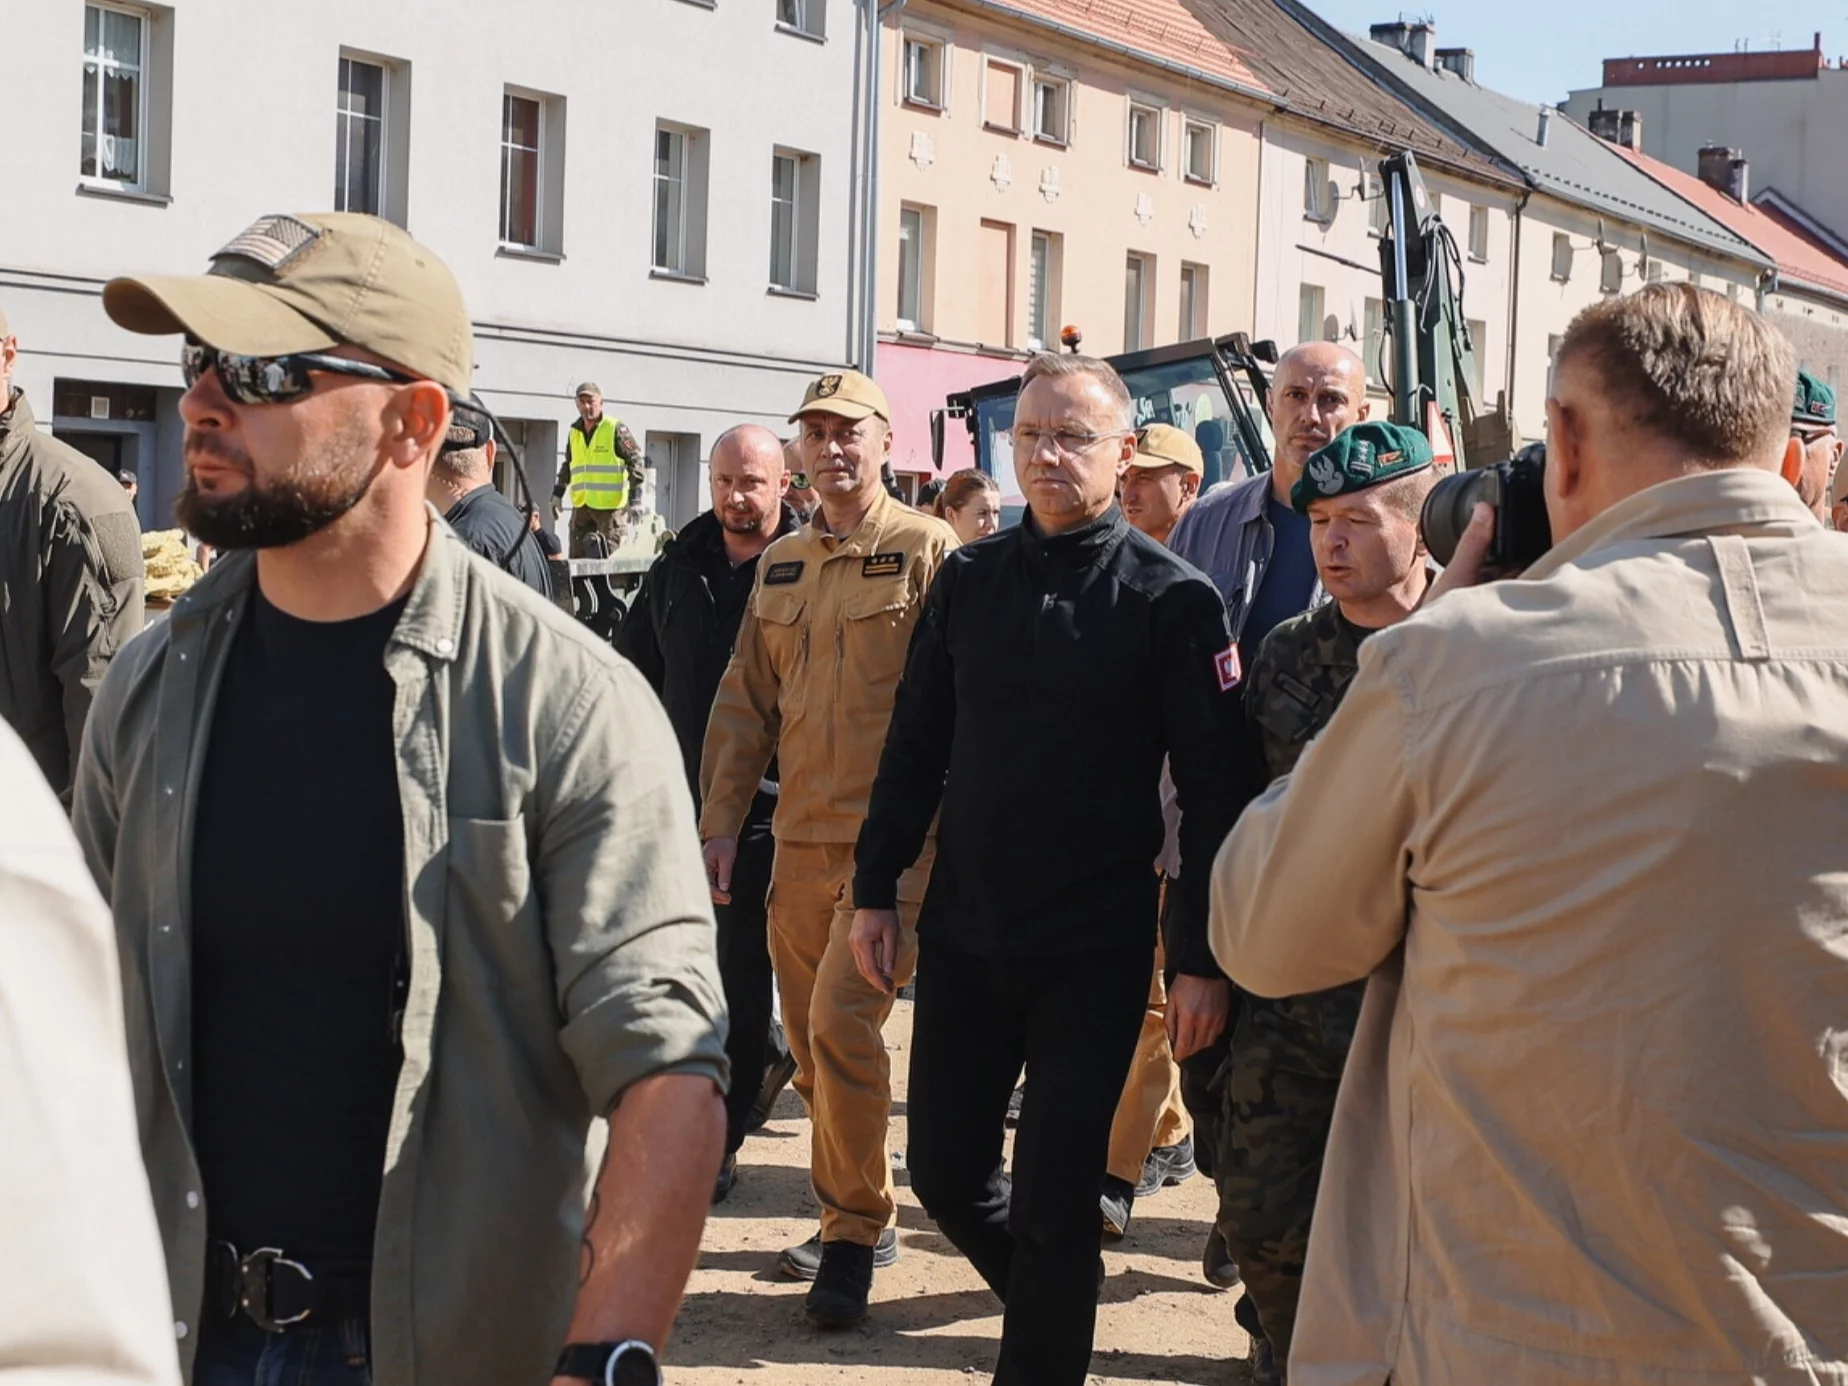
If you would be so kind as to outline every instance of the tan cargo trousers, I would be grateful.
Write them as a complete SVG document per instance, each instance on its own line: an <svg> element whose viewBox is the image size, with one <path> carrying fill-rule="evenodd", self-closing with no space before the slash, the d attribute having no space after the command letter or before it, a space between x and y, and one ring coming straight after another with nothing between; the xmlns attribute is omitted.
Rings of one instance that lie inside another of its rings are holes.
<svg viewBox="0 0 1848 1386"><path fill-rule="evenodd" d="M1149 996L1137 1047L1111 1129L1107 1172L1134 1185L1139 1182L1147 1155L1152 1149L1178 1144L1192 1129L1181 1098L1179 1067L1174 1059L1165 1024L1166 994L1163 982L1165 956L1158 941Z"/></svg>
<svg viewBox="0 0 1848 1386"><path fill-rule="evenodd" d="M811 1179L821 1210L821 1238L872 1246L894 1217L895 1202L887 1140L891 1101L890 1066L882 1031L895 999L876 990L859 973L851 952L853 844L777 841L768 906L768 938L790 1050L798 1065L794 1085L810 1113L812 1128ZM893 983L901 986L911 978L917 958L916 922L936 848L932 841L898 884L901 942Z"/></svg>

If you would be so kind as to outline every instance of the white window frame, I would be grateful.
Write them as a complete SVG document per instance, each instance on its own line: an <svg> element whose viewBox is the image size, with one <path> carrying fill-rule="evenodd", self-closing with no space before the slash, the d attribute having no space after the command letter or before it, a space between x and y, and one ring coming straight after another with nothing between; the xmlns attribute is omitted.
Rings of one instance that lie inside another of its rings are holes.
<svg viewBox="0 0 1848 1386"><path fill-rule="evenodd" d="M1058 333L1054 288L1061 272L1062 238L1059 233L1033 229L1030 233L1029 273L1027 315L1027 345L1030 350L1044 350ZM1044 265L1039 264L1039 253L1044 246Z"/></svg>
<svg viewBox="0 0 1848 1386"><path fill-rule="evenodd" d="M499 220L499 245L507 250L536 251L545 245L546 170L546 135L547 115L546 102L543 96L504 86L502 119L499 144L502 156ZM507 151L510 147L524 151L528 146L509 146L508 103L514 100L531 102L537 110L537 138L530 150L536 166L533 203L533 239L529 242L513 240L508 237L508 220L511 207Z"/></svg>
<svg viewBox="0 0 1848 1386"><path fill-rule="evenodd" d="M1555 232L1553 236L1549 272L1550 277L1554 282L1565 283L1570 281L1574 257L1574 249L1569 235L1564 232Z"/></svg>
<svg viewBox="0 0 1848 1386"><path fill-rule="evenodd" d="M818 41L825 40L825 12L826 0L779 0L775 26L778 31ZM784 20L781 11L785 2L790 6L794 16L793 20Z"/></svg>
<svg viewBox="0 0 1848 1386"><path fill-rule="evenodd" d="M899 45L899 79L897 89L900 104L943 113L949 109L950 68L953 45L947 36L919 28L908 27L901 30L901 41ZM935 93L921 97L913 92L911 80L911 49L915 45L935 53Z"/></svg>
<svg viewBox="0 0 1848 1386"><path fill-rule="evenodd" d="M1298 345L1325 340L1324 336L1327 313L1325 286L1311 284L1305 281L1299 284L1299 302ZM1303 331L1306 319L1305 309L1312 301L1316 308L1310 334Z"/></svg>
<svg viewBox="0 0 1848 1386"><path fill-rule="evenodd" d="M1056 68L1035 70L1031 75L1030 92L1028 99L1030 107L1029 115L1032 138L1038 142L1061 148L1070 147L1073 138L1076 85L1072 74ZM1057 134L1049 134L1042 131L1039 124L1039 93L1042 86L1059 88L1061 94L1063 117L1063 131Z"/></svg>
<svg viewBox="0 0 1848 1386"><path fill-rule="evenodd" d="M898 301L895 319L899 331L918 332L923 330L924 308L926 243L929 233L929 219L923 208L901 204L899 220L900 248L897 259ZM907 284L907 259L904 248L908 239L911 247L909 284ZM905 312L909 295L911 313L908 317ZM907 227L908 220L915 229L914 233Z"/></svg>
<svg viewBox="0 0 1848 1386"><path fill-rule="evenodd" d="M1369 215L1369 235L1377 239L1384 239L1391 229L1391 213L1383 176L1376 171L1364 171L1362 184Z"/></svg>
<svg viewBox="0 0 1848 1386"><path fill-rule="evenodd" d="M996 51L986 51L983 55L981 78L981 120L984 128L990 132L1018 137L1025 133L1028 112L1023 108L1030 102L1033 82L1032 70L1024 58ZM1012 70L1016 77L1015 109L1009 122L997 121L989 108L990 73L993 66Z"/></svg>
<svg viewBox="0 0 1848 1386"><path fill-rule="evenodd" d="M651 160L650 208L651 212L650 263L653 271L668 275L688 275L687 234L689 218L689 133L674 126L657 124L653 132ZM670 186L678 185L678 223L671 242L664 252L669 263L662 263L661 191L664 182ZM678 151L677 166L664 174L660 166L660 141L665 135L675 142L669 147Z"/></svg>
<svg viewBox="0 0 1848 1386"><path fill-rule="evenodd" d="M1621 253L1616 247L1601 250L1600 276L1599 285L1601 293L1610 294L1621 294L1624 275Z"/></svg>
<svg viewBox="0 0 1848 1386"><path fill-rule="evenodd" d="M1183 181L1201 186L1212 187L1217 186L1219 175L1219 128L1217 122L1203 116L1192 115L1182 112L1180 170ZM1191 136L1197 131L1204 131L1207 148L1207 169L1204 175L1197 174L1191 165Z"/></svg>
<svg viewBox="0 0 1848 1386"><path fill-rule="evenodd" d="M1331 161L1324 156L1305 155L1303 211L1304 219L1323 227L1329 226L1335 218L1335 207L1329 193L1331 178Z"/></svg>
<svg viewBox="0 0 1848 1386"><path fill-rule="evenodd" d="M1127 101L1125 131L1125 159L1129 167L1160 173L1164 165L1166 108L1156 99L1131 93ZM1136 128L1138 114L1147 116L1147 126L1153 130L1154 145L1152 162L1137 156Z"/></svg>
<svg viewBox="0 0 1848 1386"><path fill-rule="evenodd" d="M1123 349L1125 353L1146 350L1154 345L1151 303L1154 290L1155 256L1132 250L1126 252L1125 269L1125 328ZM1131 324L1128 278L1130 262L1135 262L1139 268L1136 302L1134 309L1135 340L1131 342L1129 329Z"/></svg>
<svg viewBox="0 0 1848 1386"><path fill-rule="evenodd" d="M1200 262L1183 262L1180 267L1181 307L1177 341L1184 342L1200 339L1208 336L1208 317L1211 279L1209 267Z"/></svg>
<svg viewBox="0 0 1848 1386"><path fill-rule="evenodd" d="M802 159L793 153L774 150L772 162L773 170L771 197L771 262L770 283L772 287L787 292L803 292L801 231L803 182ZM786 268L777 265L777 215L782 202L777 193L777 174L781 163L789 163L791 175L787 211L788 224ZM683 151L683 201L684 197L684 155Z"/></svg>
<svg viewBox="0 0 1848 1386"><path fill-rule="evenodd" d="M1489 256L1489 208L1482 204L1470 204L1469 209L1467 255L1474 263L1487 263Z"/></svg>
<svg viewBox="0 0 1848 1386"><path fill-rule="evenodd" d="M378 133L378 156L373 193L375 206L368 209L373 215L385 216L390 198L390 175L388 171L392 128L390 88L393 74L388 64L342 51L338 58L341 68L337 70L336 101L336 128L338 145L342 120L349 122L362 121L376 124ZM348 63L367 66L379 71L379 109L376 117L360 115L342 108L346 93L341 84L341 73ZM355 210L341 204L345 188L336 185L335 211ZM543 133L544 112L541 108L541 128Z"/></svg>
<svg viewBox="0 0 1848 1386"><path fill-rule="evenodd" d="M150 64L152 53L151 45L154 17L150 11L132 5L108 3L103 0L86 0L84 8L121 14L135 19L140 27L140 41L136 69L136 176L132 181L103 176L102 142L105 137L103 122L106 65L100 54L93 59L87 50L82 51L79 70L94 61L97 67L96 154L96 174L81 174L81 147L82 111L79 123L80 151L80 179L87 185L136 192L146 191L149 179ZM99 38L103 22L99 18Z"/></svg>

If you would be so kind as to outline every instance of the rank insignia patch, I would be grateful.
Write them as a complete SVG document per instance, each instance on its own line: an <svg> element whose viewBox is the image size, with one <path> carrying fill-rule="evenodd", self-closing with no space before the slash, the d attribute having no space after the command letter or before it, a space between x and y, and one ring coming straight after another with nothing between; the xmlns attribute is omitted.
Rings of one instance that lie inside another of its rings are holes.
<svg viewBox="0 0 1848 1386"><path fill-rule="evenodd" d="M863 560L862 576L866 578L888 577L898 575L903 571L905 555L901 552L871 555Z"/></svg>

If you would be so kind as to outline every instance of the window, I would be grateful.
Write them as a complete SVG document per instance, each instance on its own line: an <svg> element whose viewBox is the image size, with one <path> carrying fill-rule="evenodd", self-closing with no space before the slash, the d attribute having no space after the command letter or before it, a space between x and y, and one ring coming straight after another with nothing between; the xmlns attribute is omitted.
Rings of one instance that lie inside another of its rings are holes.
<svg viewBox="0 0 1848 1386"><path fill-rule="evenodd" d="M1126 268L1124 352L1143 350L1152 345L1148 308L1154 277L1152 257L1132 252L1127 255Z"/></svg>
<svg viewBox="0 0 1848 1386"><path fill-rule="evenodd" d="M1161 156L1161 111L1157 108L1132 102L1129 109L1128 158L1132 166L1153 170L1159 169Z"/></svg>
<svg viewBox="0 0 1848 1386"><path fill-rule="evenodd" d="M1365 175L1365 196L1367 200L1369 213L1369 229L1372 235L1383 238L1391 231L1391 211L1383 179L1376 172Z"/></svg>
<svg viewBox="0 0 1848 1386"><path fill-rule="evenodd" d="M908 33L903 42L904 73L903 98L906 102L940 110L945 104L945 44Z"/></svg>
<svg viewBox="0 0 1848 1386"><path fill-rule="evenodd" d="M539 244L539 187L542 158L541 138L542 114L539 100L508 93L504 94L501 153L500 239L503 245L536 248Z"/></svg>
<svg viewBox="0 0 1848 1386"><path fill-rule="evenodd" d="M1299 309L1298 344L1323 340L1325 317L1324 312L1325 294L1324 287L1305 283L1299 287Z"/></svg>
<svg viewBox="0 0 1848 1386"><path fill-rule="evenodd" d="M1620 253L1614 249L1606 249L1601 254L1600 279L1600 291L1607 293L1617 293L1621 291L1624 274Z"/></svg>
<svg viewBox="0 0 1848 1386"><path fill-rule="evenodd" d="M1688 281L1693 287L1701 287L1703 283L1703 274L1697 269L1690 269Z"/></svg>
<svg viewBox="0 0 1848 1386"><path fill-rule="evenodd" d="M799 163L794 156L778 154L773 156L770 283L776 287L792 290L797 287Z"/></svg>
<svg viewBox="0 0 1848 1386"><path fill-rule="evenodd" d="M1657 283L1662 282L1664 271L1660 259L1650 258L1646 262L1644 278L1646 283Z"/></svg>
<svg viewBox="0 0 1848 1386"><path fill-rule="evenodd" d="M1185 342L1207 337L1207 303L1208 271L1205 266L1183 262L1180 273L1181 287L1178 340Z"/></svg>
<svg viewBox="0 0 1848 1386"><path fill-rule="evenodd" d="M1035 350L1046 349L1057 334L1059 287L1062 253L1062 238L1054 233L1035 231L1031 238L1028 295L1028 347Z"/></svg>
<svg viewBox="0 0 1848 1386"><path fill-rule="evenodd" d="M97 4L85 5L81 175L85 177L131 189L141 188L146 181L145 136L148 123L148 88L147 77L150 19L144 12Z"/></svg>
<svg viewBox="0 0 1848 1386"><path fill-rule="evenodd" d="M659 122L656 127L654 146L654 197L651 265L656 274L699 279L705 275L707 157L708 141L706 131Z"/></svg>
<svg viewBox="0 0 1848 1386"><path fill-rule="evenodd" d="M1574 250L1569 236L1562 232L1556 232L1553 237L1551 263L1551 278L1559 282L1567 282L1570 278L1574 256Z"/></svg>
<svg viewBox="0 0 1848 1386"><path fill-rule="evenodd" d="M379 215L384 205L385 69L376 64L342 56L339 61L336 128L337 133L334 210Z"/></svg>
<svg viewBox="0 0 1848 1386"><path fill-rule="evenodd" d="M1727 286L1727 294L1730 300L1737 302L1741 296L1741 286L1736 282L1729 282Z"/></svg>
<svg viewBox="0 0 1848 1386"><path fill-rule="evenodd" d="M1311 157L1305 160L1304 193L1304 215L1306 219L1326 224L1332 222L1335 212L1333 190L1328 159Z"/></svg>
<svg viewBox="0 0 1848 1386"><path fill-rule="evenodd" d="M1473 204L1469 209L1468 230L1468 253L1471 259L1478 262L1486 262L1488 258L1489 226L1488 208Z"/></svg>
<svg viewBox="0 0 1848 1386"><path fill-rule="evenodd" d="M1465 326L1471 349L1472 374L1467 383L1479 410L1486 400L1484 375L1486 351L1486 322L1482 320L1466 320Z"/></svg>
<svg viewBox="0 0 1848 1386"><path fill-rule="evenodd" d="M985 70L983 120L986 128L1017 136L1021 130L1021 103L1023 94L1024 72L1020 66L990 58Z"/></svg>
<svg viewBox="0 0 1848 1386"><path fill-rule="evenodd" d="M927 251L925 211L920 208L907 206L900 209L897 326L901 331L925 331L924 296L924 268Z"/></svg>
<svg viewBox="0 0 1848 1386"><path fill-rule="evenodd" d="M1205 184L1214 183L1216 174L1216 128L1208 123L1187 119L1183 126L1184 175L1190 181Z"/></svg>
<svg viewBox="0 0 1848 1386"><path fill-rule="evenodd" d="M778 27L815 38L825 37L825 12L826 0L776 0L776 22Z"/></svg>
<svg viewBox="0 0 1848 1386"><path fill-rule="evenodd" d="M1546 384L1547 392L1550 398L1554 387L1557 356L1564 337L1558 334L1548 335L1546 353L1547 373Z"/></svg>
<svg viewBox="0 0 1848 1386"><path fill-rule="evenodd" d="M1070 138L1070 116L1072 83L1067 79L1039 74L1035 79L1033 86L1034 115L1033 132L1035 139L1059 145L1069 144Z"/></svg>
<svg viewBox="0 0 1848 1386"><path fill-rule="evenodd" d="M1014 226L983 219L979 224L974 279L976 294L976 340L984 346L1011 347L1015 344L1014 317Z"/></svg>
<svg viewBox="0 0 1848 1386"><path fill-rule="evenodd" d="M1364 305L1364 328L1363 355L1368 381L1381 385L1387 376L1381 359L1385 340L1383 300L1375 298L1366 298Z"/></svg>

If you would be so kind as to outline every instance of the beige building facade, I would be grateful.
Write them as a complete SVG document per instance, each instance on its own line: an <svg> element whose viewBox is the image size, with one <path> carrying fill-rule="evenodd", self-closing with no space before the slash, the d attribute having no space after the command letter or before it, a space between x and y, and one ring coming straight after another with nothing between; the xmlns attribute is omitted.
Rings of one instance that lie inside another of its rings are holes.
<svg viewBox="0 0 1848 1386"><path fill-rule="evenodd" d="M1044 21L1022 5L1002 15L983 7L913 1L888 19L884 30L877 299L878 372L897 413L894 461L900 471L929 471L928 414L950 391L1017 373L1030 351L1059 348L1062 327L1077 327L1087 354L1110 355L1251 328L1257 272L1257 216L1263 97L1254 85L1150 56L1147 60ZM969 465L966 439L951 428L944 469Z"/></svg>

